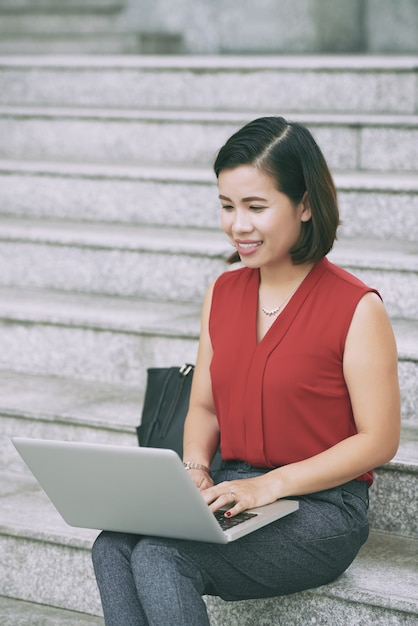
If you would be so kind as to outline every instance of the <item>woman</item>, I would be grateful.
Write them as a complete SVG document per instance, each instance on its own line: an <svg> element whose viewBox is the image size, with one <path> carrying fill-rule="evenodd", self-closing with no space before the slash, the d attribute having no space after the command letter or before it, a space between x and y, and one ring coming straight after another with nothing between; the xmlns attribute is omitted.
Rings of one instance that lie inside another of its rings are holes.
<svg viewBox="0 0 418 626"><path fill-rule="evenodd" d="M212 512L226 506L228 516L287 497L299 500L299 510L229 545L218 545L102 532L93 548L93 559L107 625L203 626L209 623L202 595L211 594L234 600L289 594L332 581L347 568L368 536L368 489L373 480L372 469L388 461L396 452L399 440L400 410L396 347L390 323L378 293L328 261L326 255L332 247L339 222L335 188L322 153L307 129L278 117L256 119L233 135L220 151L214 164L219 186L222 227L235 249L232 259L244 266L222 274L208 290L203 306L200 342L184 436L184 463ZM212 477L208 468L220 441L223 467Z"/></svg>

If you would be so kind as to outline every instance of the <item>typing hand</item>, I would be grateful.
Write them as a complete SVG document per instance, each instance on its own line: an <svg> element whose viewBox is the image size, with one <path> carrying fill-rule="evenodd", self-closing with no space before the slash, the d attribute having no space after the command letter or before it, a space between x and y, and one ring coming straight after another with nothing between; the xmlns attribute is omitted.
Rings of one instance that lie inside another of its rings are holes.
<svg viewBox="0 0 418 626"><path fill-rule="evenodd" d="M227 508L226 516L231 517L248 509L268 504L278 499L268 488L268 483L264 480L265 476L260 477L223 482L205 489L202 494L211 511L214 512L222 508Z"/></svg>
<svg viewBox="0 0 418 626"><path fill-rule="evenodd" d="M199 469L189 469L188 472L194 483L199 490L203 491L213 486L213 481L210 475L206 471Z"/></svg>

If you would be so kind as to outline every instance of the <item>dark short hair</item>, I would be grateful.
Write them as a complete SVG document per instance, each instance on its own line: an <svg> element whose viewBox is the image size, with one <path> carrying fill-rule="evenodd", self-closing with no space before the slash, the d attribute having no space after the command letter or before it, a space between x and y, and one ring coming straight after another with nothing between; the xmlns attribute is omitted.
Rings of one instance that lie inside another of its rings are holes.
<svg viewBox="0 0 418 626"><path fill-rule="evenodd" d="M288 196L295 205L301 202L306 191L308 195L312 214L311 220L302 223L300 238L290 252L294 264L319 261L330 251L336 238L336 231L340 223L336 190L329 168L321 151L309 130L299 123L288 122L282 117L262 117L247 124L231 136L220 150L213 165L217 178L222 170L244 165L253 165L274 179L278 190ZM229 262L239 261L239 253L235 253L230 257Z"/></svg>

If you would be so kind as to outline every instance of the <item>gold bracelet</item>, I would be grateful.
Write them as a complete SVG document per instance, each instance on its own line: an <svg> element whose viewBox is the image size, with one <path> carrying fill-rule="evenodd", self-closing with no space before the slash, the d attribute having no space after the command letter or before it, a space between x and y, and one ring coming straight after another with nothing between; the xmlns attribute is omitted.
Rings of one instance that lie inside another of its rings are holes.
<svg viewBox="0 0 418 626"><path fill-rule="evenodd" d="M196 463L189 461L185 462L183 462L183 465L186 471L193 469L202 470L210 474L210 469L206 466L202 464Z"/></svg>

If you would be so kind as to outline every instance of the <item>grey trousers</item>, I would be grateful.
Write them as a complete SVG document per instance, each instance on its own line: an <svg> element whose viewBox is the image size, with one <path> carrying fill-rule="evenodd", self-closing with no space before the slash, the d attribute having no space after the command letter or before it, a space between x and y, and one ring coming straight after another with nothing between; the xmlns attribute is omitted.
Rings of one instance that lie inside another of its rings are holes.
<svg viewBox="0 0 418 626"><path fill-rule="evenodd" d="M234 542L224 545L106 532L101 533L94 544L92 554L95 573L101 597L106 626L208 626L209 622L202 594L216 595L228 601L285 595L331 582L349 566L368 537L368 486L361 481L352 481L340 487L299 497L299 510ZM238 461L225 462L215 478L216 482L257 476L267 471Z"/></svg>

